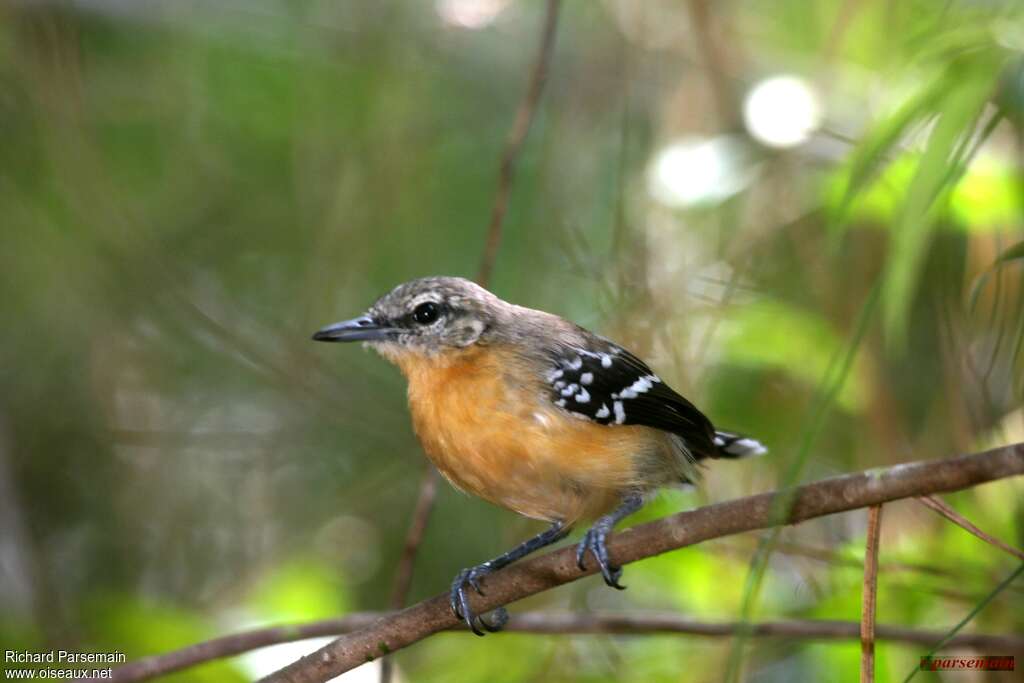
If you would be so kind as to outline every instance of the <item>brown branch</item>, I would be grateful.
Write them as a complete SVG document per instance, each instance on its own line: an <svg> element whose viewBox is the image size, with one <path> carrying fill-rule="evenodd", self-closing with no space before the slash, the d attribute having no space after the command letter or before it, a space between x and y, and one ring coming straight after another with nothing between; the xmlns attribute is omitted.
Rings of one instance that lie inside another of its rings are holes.
<svg viewBox="0 0 1024 683"><path fill-rule="evenodd" d="M766 493L686 511L610 536L608 546L615 563L621 565L714 538L770 527L779 495L792 503L786 523L793 524L813 518L906 498L966 488L992 480L1024 474L1024 443L944 460L908 463L814 482L789 491ZM399 650L457 623L444 593L392 615L384 617L370 627L342 637L264 679L271 683L308 683L325 681L387 652ZM563 549L516 564L487 577L484 596L472 597L473 612L482 613L593 573L592 565L582 572L576 565L574 548Z"/></svg>
<svg viewBox="0 0 1024 683"><path fill-rule="evenodd" d="M876 504L868 509L867 535L864 566L864 576L860 635L862 650L860 683L874 683L874 659L876 632L876 621L878 554L882 507Z"/></svg>
<svg viewBox="0 0 1024 683"><path fill-rule="evenodd" d="M933 496L919 496L917 500L952 522L984 541L1024 561L1024 552L1011 546L983 531L958 513L951 507L943 501Z"/></svg>
<svg viewBox="0 0 1024 683"><path fill-rule="evenodd" d="M703 64L721 122L720 127L725 130L735 129L740 123L737 98L730 81L729 57L726 46L719 36L719 20L715 15L711 0L689 0L688 5L689 16L695 37L695 43L702 56Z"/></svg>
<svg viewBox="0 0 1024 683"><path fill-rule="evenodd" d="M421 482L418 497L396 573L390 603L391 609L399 609L403 606L408 594L411 583L416 553L425 533L431 510L436 496L438 480L438 471L428 463Z"/></svg>
<svg viewBox="0 0 1024 683"><path fill-rule="evenodd" d="M506 212L517 163L523 144L532 122L547 78L555 40L560 4L560 0L548 0L546 7L540 47L531 71L530 81L517 111L512 127L506 140L500 164L498 182L480 268L475 281L486 288L489 284L502 234L502 225Z"/></svg>
<svg viewBox="0 0 1024 683"><path fill-rule="evenodd" d="M389 606L394 610L400 609L405 605L411 585L417 552L425 534L430 515L436 498L439 474L435 467L428 462L422 477L417 500L405 541L402 554L398 562ZM383 658L381 666L380 679L381 683L390 683L392 672L391 658Z"/></svg>
<svg viewBox="0 0 1024 683"><path fill-rule="evenodd" d="M114 670L112 680L116 683L135 683L211 661L236 655L263 647L317 637L338 635L368 628L391 613L363 612L340 617L301 624L264 627L214 639L175 651L134 661ZM626 635L677 634L717 638L734 636L741 626L738 622L707 622L685 618L673 613L587 614L540 612L527 612L511 616L505 631L531 634L574 635L606 634ZM743 625L755 637L818 640L844 640L859 638L859 625L854 622L827 620L787 620ZM1024 651L1024 636L992 634L958 634L946 645L951 648L969 648L990 652L1009 652ZM944 632L878 624L875 632L878 639L930 647L944 636ZM459 624L449 630L465 631Z"/></svg>

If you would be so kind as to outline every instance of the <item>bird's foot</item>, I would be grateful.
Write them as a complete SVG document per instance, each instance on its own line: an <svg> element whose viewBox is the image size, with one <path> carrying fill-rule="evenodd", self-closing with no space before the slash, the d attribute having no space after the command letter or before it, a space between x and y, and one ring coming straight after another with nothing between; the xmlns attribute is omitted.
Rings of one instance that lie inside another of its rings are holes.
<svg viewBox="0 0 1024 683"><path fill-rule="evenodd" d="M492 621L485 620L482 616L473 613L468 600L468 586L481 595L485 595L479 582L483 577L491 573L493 569L489 562L474 567L464 569L457 574L452 584L450 594L450 606L456 617L464 621L471 631L478 636L483 636L487 632L495 632L501 630L506 624L508 620L508 614L504 607L499 607L493 611Z"/></svg>
<svg viewBox="0 0 1024 683"><path fill-rule="evenodd" d="M606 537L611 528L599 522L589 529L577 547L577 565L581 570L585 569L585 559L588 551L592 553L597 562L605 582L609 586L621 590L627 587L620 584L619 580L622 576L622 568L611 564L606 545Z"/></svg>

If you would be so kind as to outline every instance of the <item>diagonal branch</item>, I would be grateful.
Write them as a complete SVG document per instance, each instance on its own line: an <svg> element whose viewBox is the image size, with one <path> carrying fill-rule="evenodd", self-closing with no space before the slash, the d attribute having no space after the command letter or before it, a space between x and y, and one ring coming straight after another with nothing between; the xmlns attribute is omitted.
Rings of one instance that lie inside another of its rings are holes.
<svg viewBox="0 0 1024 683"><path fill-rule="evenodd" d="M995 537L983 531L961 515L953 508L940 499L934 496L920 496L917 500L955 524L984 541L1024 561L1024 552L1007 544Z"/></svg>
<svg viewBox="0 0 1024 683"><path fill-rule="evenodd" d="M137 660L114 670L111 680L115 683L134 683L167 674L210 661L236 655L266 646L352 632L370 627L390 613L365 612L306 623L264 627L217 638L167 653ZM741 627L740 622L707 622L686 618L674 613L652 612L626 613L564 613L539 611L513 614L505 628L508 632L559 635L595 634L633 635L672 634L717 638L732 637ZM752 637L815 640L846 640L859 638L859 626L856 622L828 620L787 620L754 623L745 625ZM946 645L951 648L969 648L990 652L1024 652L1024 636L996 634L971 633L955 635ZM940 631L881 625L876 625L875 638L919 646L932 646L947 634ZM451 630L465 631L460 624Z"/></svg>
<svg viewBox="0 0 1024 683"><path fill-rule="evenodd" d="M792 502L786 522L792 524L814 518L915 496L958 490L1001 478L1024 474L1024 442L980 453L941 460L913 462L814 482L789 491L765 493L691 510L632 528L609 538L608 546L616 564L624 564L710 539L772 526L773 503L782 495ZM320 683L366 662L405 647L456 624L445 595L439 595L397 613L384 617L366 629L346 635L264 679L269 683ZM481 613L569 582L594 572L590 569L581 572L576 565L573 548L565 548L502 570L486 578L486 595L472 599L474 612Z"/></svg>
<svg viewBox="0 0 1024 683"><path fill-rule="evenodd" d="M395 610L403 607L411 585L416 554L424 536L436 495L439 476L437 470L428 462L421 481L417 500L398 565L390 600L390 607Z"/></svg>
<svg viewBox="0 0 1024 683"><path fill-rule="evenodd" d="M397 564L389 605L391 609L400 609L405 605L411 585L417 554L424 537L437 494L439 475L438 470L428 461L422 476L417 499L407 533L402 553ZM390 658L384 658L381 663L380 676L380 683L390 683L392 679L393 663Z"/></svg>

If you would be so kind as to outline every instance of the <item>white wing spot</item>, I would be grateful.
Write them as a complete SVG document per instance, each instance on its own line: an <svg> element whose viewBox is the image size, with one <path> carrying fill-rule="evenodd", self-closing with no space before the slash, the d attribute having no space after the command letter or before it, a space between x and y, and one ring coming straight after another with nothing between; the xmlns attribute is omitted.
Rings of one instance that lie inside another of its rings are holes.
<svg viewBox="0 0 1024 683"><path fill-rule="evenodd" d="M569 396L575 393L579 388L578 384L572 383L560 391L562 396Z"/></svg>
<svg viewBox="0 0 1024 683"><path fill-rule="evenodd" d="M729 445L728 451L737 452L743 455L750 456L755 456L764 454L768 451L761 443L753 439L748 438L744 438Z"/></svg>
<svg viewBox="0 0 1024 683"><path fill-rule="evenodd" d="M601 407L595 414L595 418L602 419L607 417L611 414L606 404L602 403Z"/></svg>
<svg viewBox="0 0 1024 683"><path fill-rule="evenodd" d="M578 393L575 396L575 400L579 403L586 403L590 401L590 395L588 391L584 388L580 388Z"/></svg>
<svg viewBox="0 0 1024 683"><path fill-rule="evenodd" d="M556 405L559 407L563 407L563 409L566 405L566 400L564 399L560 399L556 401Z"/></svg>
<svg viewBox="0 0 1024 683"><path fill-rule="evenodd" d="M550 383L561 378L564 374L564 370L560 369L555 369L547 374L547 378Z"/></svg>
<svg viewBox="0 0 1024 683"><path fill-rule="evenodd" d="M601 364L603 368L610 368L612 363L611 355L606 354L601 354Z"/></svg>
<svg viewBox="0 0 1024 683"><path fill-rule="evenodd" d="M588 372L582 374L580 378L580 383L584 385L590 385L593 381L593 373Z"/></svg>
<svg viewBox="0 0 1024 683"><path fill-rule="evenodd" d="M581 369L583 364L582 357L577 356L573 361L567 363L565 367L570 370L575 371Z"/></svg>
<svg viewBox="0 0 1024 683"><path fill-rule="evenodd" d="M621 401L616 401L613 403L613 407L615 415L615 424L623 424L625 420L625 414L623 405Z"/></svg>
<svg viewBox="0 0 1024 683"><path fill-rule="evenodd" d="M621 392L620 397L628 399L636 398L641 393L648 391L656 382L661 381L654 375L647 375L638 379L629 387Z"/></svg>
<svg viewBox="0 0 1024 683"><path fill-rule="evenodd" d="M560 390L564 388L565 387L567 383L563 380L558 380L553 385L556 390Z"/></svg>

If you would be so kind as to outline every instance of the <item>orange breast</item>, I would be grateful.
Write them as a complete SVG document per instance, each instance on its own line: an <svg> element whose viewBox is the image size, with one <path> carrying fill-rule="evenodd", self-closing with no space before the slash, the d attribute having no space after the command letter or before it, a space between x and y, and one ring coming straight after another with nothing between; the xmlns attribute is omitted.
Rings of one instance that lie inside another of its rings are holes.
<svg viewBox="0 0 1024 683"><path fill-rule="evenodd" d="M642 426L607 426L569 416L551 403L531 369L522 367L511 354L487 347L430 357L395 358L409 380L409 399L415 430L426 452L438 468L456 487L529 517L570 523L602 514L616 505L626 490L662 484L658 463L670 458L668 441L663 433Z"/></svg>

